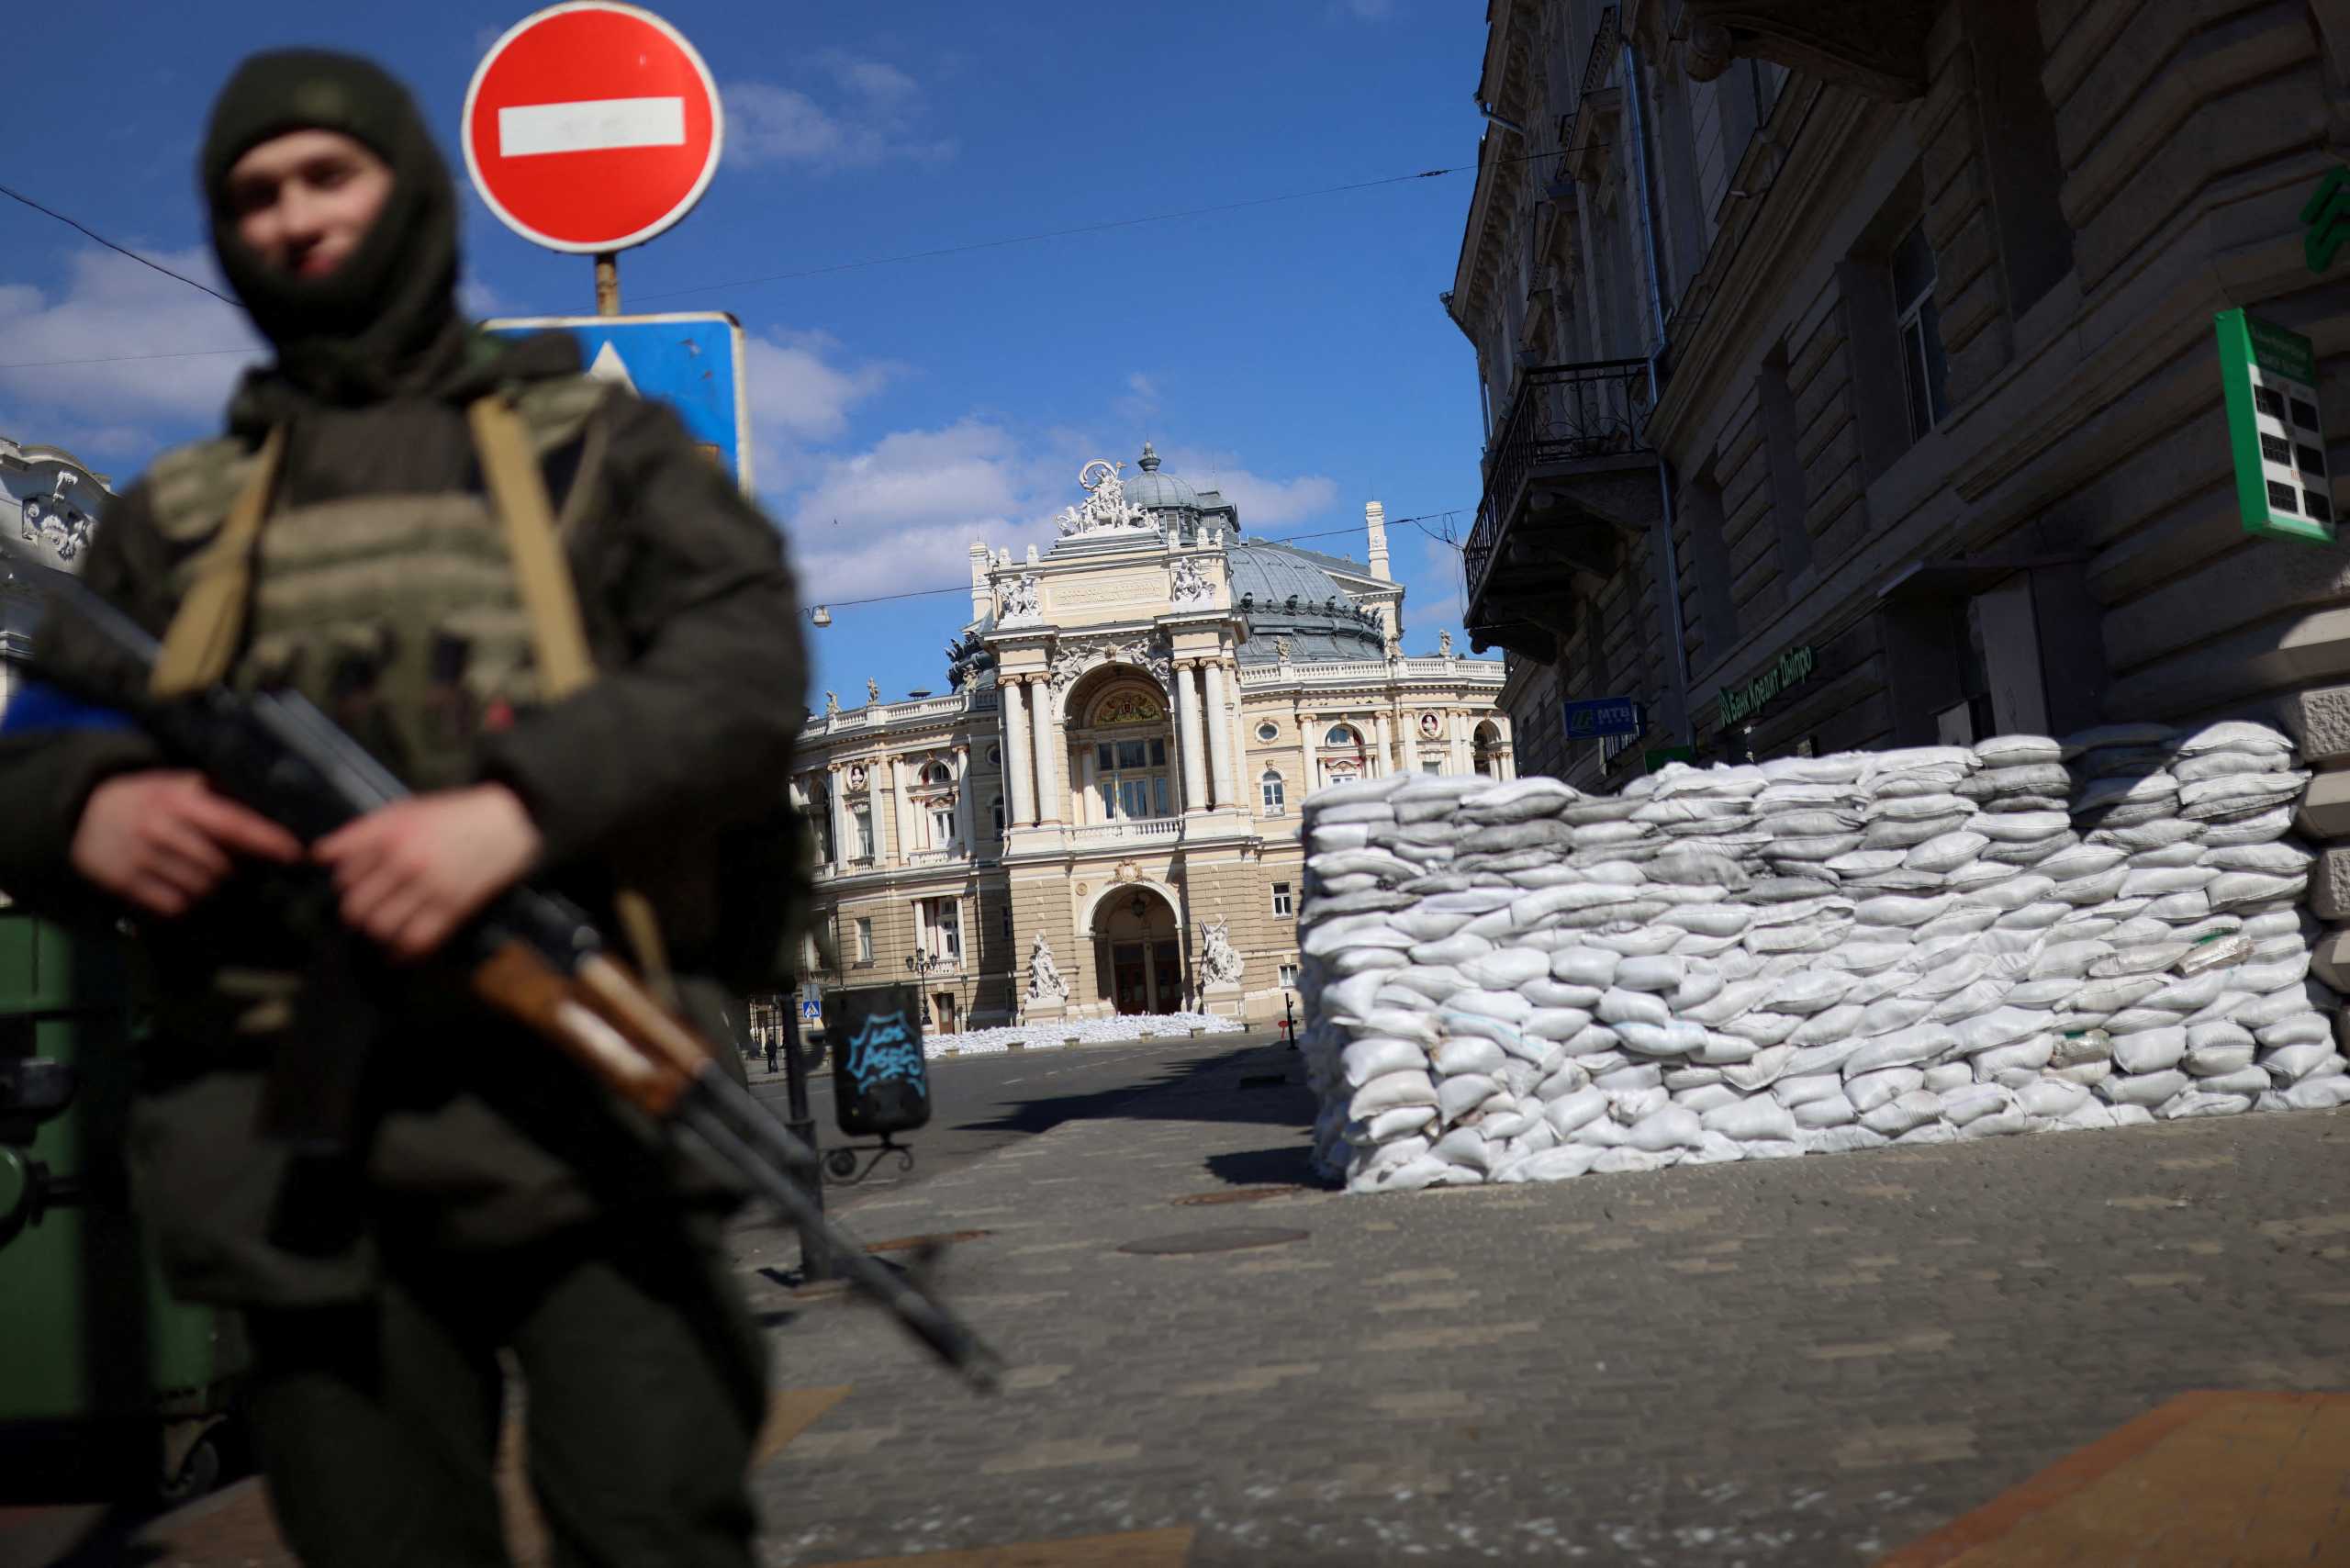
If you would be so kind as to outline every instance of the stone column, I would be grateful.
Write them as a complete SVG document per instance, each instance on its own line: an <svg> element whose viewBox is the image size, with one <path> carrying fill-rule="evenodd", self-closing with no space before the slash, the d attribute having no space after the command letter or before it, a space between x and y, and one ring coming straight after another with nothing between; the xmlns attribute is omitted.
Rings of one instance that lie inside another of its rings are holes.
<svg viewBox="0 0 2350 1568"><path fill-rule="evenodd" d="M845 868L854 857L856 846L853 833L853 825L846 803L844 771L839 764L828 765L827 779L835 866Z"/></svg>
<svg viewBox="0 0 2350 1568"><path fill-rule="evenodd" d="M1229 809L1239 804L1234 764L1231 716L1225 706L1225 669L1221 658L1203 663L1207 735L1213 769L1215 806Z"/></svg>
<svg viewBox="0 0 2350 1568"><path fill-rule="evenodd" d="M1037 820L1040 824L1059 824L1067 812L1067 791L1061 780L1061 755L1065 751L1055 698L1048 678L1037 678L1029 688L1035 760L1035 789L1037 800Z"/></svg>
<svg viewBox="0 0 2350 1568"><path fill-rule="evenodd" d="M1195 666L1193 661L1179 661L1174 669L1184 812L1188 815L1207 810L1209 801L1204 775Z"/></svg>
<svg viewBox="0 0 2350 1568"><path fill-rule="evenodd" d="M1018 678L1000 678L1000 688L1003 725L1002 749L1006 787L1007 831L1033 822L1030 774L1033 748L1027 721L1024 682Z"/></svg>
<svg viewBox="0 0 2350 1568"><path fill-rule="evenodd" d="M955 820L956 825L955 851L967 857L975 857L977 846L974 806L971 797L970 770L970 748L967 745L957 745L952 751L952 772L956 796Z"/></svg>
<svg viewBox="0 0 2350 1568"><path fill-rule="evenodd" d="M1395 769L1393 736L1388 714L1382 710L1372 714L1371 725L1373 732L1371 759L1371 777L1385 776Z"/></svg>
<svg viewBox="0 0 2350 1568"><path fill-rule="evenodd" d="M1288 811L1292 816L1302 812L1304 799L1315 786L1315 751L1319 723L1317 716L1310 711L1298 714L1301 746L1302 773L1285 802Z"/></svg>
<svg viewBox="0 0 2350 1568"><path fill-rule="evenodd" d="M1467 715L1455 711L1449 715L1449 724L1451 734L1451 753L1454 771L1463 775L1474 774L1474 746Z"/></svg>
<svg viewBox="0 0 2350 1568"><path fill-rule="evenodd" d="M912 847L904 834L898 758L882 756L872 763L868 779L868 805L874 821L876 861L879 863L903 859Z"/></svg>

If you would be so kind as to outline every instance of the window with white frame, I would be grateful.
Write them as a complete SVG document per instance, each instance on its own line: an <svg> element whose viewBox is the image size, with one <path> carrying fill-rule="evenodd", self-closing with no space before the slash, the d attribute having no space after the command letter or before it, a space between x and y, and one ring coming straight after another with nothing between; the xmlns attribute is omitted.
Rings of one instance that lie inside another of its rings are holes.
<svg viewBox="0 0 2350 1568"><path fill-rule="evenodd" d="M1278 966L1279 982L1280 986L1285 989L1294 989L1298 983L1299 967L1293 963L1284 963Z"/></svg>
<svg viewBox="0 0 2350 1568"><path fill-rule="evenodd" d="M1911 227L1894 250L1890 268L1908 400L1910 434L1914 442L1948 417L1947 370L1934 292L1937 276L1937 263L1920 221Z"/></svg>
<svg viewBox="0 0 2350 1568"><path fill-rule="evenodd" d="M1283 780L1279 771L1268 768L1260 778L1260 793L1263 813L1269 815L1283 815L1285 809L1285 793Z"/></svg>
<svg viewBox="0 0 2350 1568"><path fill-rule="evenodd" d="M958 900L942 897L916 901L922 953L934 960L959 961L961 955L961 939Z"/></svg>
<svg viewBox="0 0 2350 1568"><path fill-rule="evenodd" d="M1293 902L1292 893L1292 884L1282 881L1272 883L1270 887L1271 913L1277 917L1290 917L1293 911Z"/></svg>
<svg viewBox="0 0 2350 1568"><path fill-rule="evenodd" d="M860 806L853 808L852 813L856 857L862 859L871 859L875 854L874 827L872 813L869 806Z"/></svg>
<svg viewBox="0 0 2350 1568"><path fill-rule="evenodd" d="M1103 815L1108 819L1165 818L1171 814L1167 741L1162 737L1099 742L1095 748L1095 779Z"/></svg>
<svg viewBox="0 0 2350 1568"><path fill-rule="evenodd" d="M856 917L854 923L856 947L856 961L860 964L871 964L874 960L875 955L871 918L867 917Z"/></svg>
<svg viewBox="0 0 2350 1568"><path fill-rule="evenodd" d="M954 807L948 804L934 804L929 812L931 846L939 849L948 848L953 844L956 833Z"/></svg>

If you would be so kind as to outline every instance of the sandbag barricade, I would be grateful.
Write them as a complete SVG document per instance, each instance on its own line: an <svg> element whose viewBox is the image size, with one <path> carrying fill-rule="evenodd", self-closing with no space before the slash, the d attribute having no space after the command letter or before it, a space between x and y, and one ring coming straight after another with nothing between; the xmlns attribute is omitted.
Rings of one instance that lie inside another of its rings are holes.
<svg viewBox="0 0 2350 1568"><path fill-rule="evenodd" d="M2309 972L2319 924L2301 907L2315 852L2289 833L2306 775L2281 733L2234 720L2185 734L2153 724L2113 725L2071 737L2002 736L1978 744L1696 768L1676 763L1610 797L1584 796L1557 781L1399 776L1330 788L1306 801L1301 1041L1320 1102L1315 1161L1358 1192L1527 1180L2338 1104L2350 1101L2350 1073L2334 1035L2340 1000Z"/></svg>

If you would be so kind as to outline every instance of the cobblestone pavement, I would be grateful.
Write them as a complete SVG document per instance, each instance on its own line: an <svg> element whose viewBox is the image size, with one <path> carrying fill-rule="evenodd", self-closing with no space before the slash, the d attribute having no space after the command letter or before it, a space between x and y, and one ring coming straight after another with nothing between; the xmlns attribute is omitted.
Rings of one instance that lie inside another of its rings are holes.
<svg viewBox="0 0 2350 1568"><path fill-rule="evenodd" d="M2277 1115L1367 1198L1309 1188L1255 1202L1176 1206L1181 1198L1304 1180L1309 1099L1294 1051L1261 1043L1192 1063L1177 1081L903 1193L849 1201L841 1211L867 1238L986 1228L950 1255L941 1282L1011 1360L1010 1391L991 1401L967 1394L875 1312L839 1301L800 1302L775 1282L777 1239L744 1237L754 1298L775 1325L778 1383L851 1389L756 1474L769 1564L803 1564L1189 1527L1189 1564L1444 1562L1520 1557L1608 1563L1867 1563L1970 1511L2185 1391L2350 1389L2350 1114ZM1196 1255L1130 1255L1121 1245L1175 1233L1246 1228L1304 1231L1292 1243Z"/></svg>

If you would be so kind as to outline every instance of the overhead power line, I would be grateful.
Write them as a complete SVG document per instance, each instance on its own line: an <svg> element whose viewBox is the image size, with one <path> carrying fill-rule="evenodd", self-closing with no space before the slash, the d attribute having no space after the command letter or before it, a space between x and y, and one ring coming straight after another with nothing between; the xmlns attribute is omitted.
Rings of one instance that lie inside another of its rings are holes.
<svg viewBox="0 0 2350 1568"><path fill-rule="evenodd" d="M821 276L873 267L921 261L1338 195L1477 171L1483 164L1473 163L1432 168L1397 175L1097 222L890 255L869 257L811 268L634 296L640 301L664 300L696 294ZM0 193L76 230L96 242L232 306L236 300L110 240L74 218L0 185ZM32 362L0 362L0 370L249 353L252 347L241 347ZM1507 165L1555 156L1562 150L1552 148L1494 159L1494 165Z"/></svg>
<svg viewBox="0 0 2350 1568"><path fill-rule="evenodd" d="M95 241L159 273L181 282L227 304L235 306L237 302L209 286L114 241L69 216L55 210L6 185L0 185L0 194L68 225Z"/></svg>

